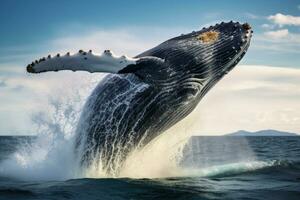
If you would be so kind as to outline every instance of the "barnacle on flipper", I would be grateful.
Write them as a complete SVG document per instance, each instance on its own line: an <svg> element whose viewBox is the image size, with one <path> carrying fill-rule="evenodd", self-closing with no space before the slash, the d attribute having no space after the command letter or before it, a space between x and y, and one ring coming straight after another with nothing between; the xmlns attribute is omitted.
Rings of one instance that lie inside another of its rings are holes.
<svg viewBox="0 0 300 200"><path fill-rule="evenodd" d="M215 31L206 31L208 32L201 33L201 34L197 36L197 39L203 42L204 43L212 43L216 41L219 37L219 32Z"/></svg>

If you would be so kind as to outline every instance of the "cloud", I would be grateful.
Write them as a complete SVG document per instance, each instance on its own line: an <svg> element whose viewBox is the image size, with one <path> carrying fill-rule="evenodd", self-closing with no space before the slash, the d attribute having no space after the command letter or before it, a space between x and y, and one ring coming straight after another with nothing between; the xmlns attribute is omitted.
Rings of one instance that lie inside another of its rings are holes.
<svg viewBox="0 0 300 200"><path fill-rule="evenodd" d="M259 49L268 50L268 53L272 52L275 53L296 54L300 53L300 35L296 29L281 28L284 26L300 26L300 16L285 15L280 13L276 13L278 14L271 15L263 18L270 21L272 23L265 23L260 26L264 29L264 33L259 33L253 37L253 42L252 47Z"/></svg>
<svg viewBox="0 0 300 200"><path fill-rule="evenodd" d="M171 37L174 37L182 33L186 32L190 32L190 29L177 27L175 28L171 28L151 27L153 28L145 27L125 27L127 28L122 28L107 30L99 29L95 28L85 33L77 34L67 34L64 36L54 39L49 42L50 49L53 53L57 53L57 51L64 52L71 51L76 52L80 49L88 50L91 49L99 53L100 53L106 49L109 49L113 51L118 54L125 54L131 56L135 56L135 55L155 46Z"/></svg>
<svg viewBox="0 0 300 200"><path fill-rule="evenodd" d="M253 38L253 46L258 49L262 49L275 52L290 53L300 53L300 34L296 31L292 32L286 28L283 29L282 27L287 25L300 26L300 16L285 15L277 12L277 14L266 17L273 24L267 23L261 25L261 27L266 30L262 33L260 33Z"/></svg>
<svg viewBox="0 0 300 200"><path fill-rule="evenodd" d="M300 34L296 33L292 33L287 30L289 29L279 29L279 30L263 32L265 33L261 36L257 37L258 40L268 41L269 42L276 43L287 44L293 46L299 47L300 41Z"/></svg>
<svg viewBox="0 0 300 200"><path fill-rule="evenodd" d="M190 128L194 133L205 134L216 134L232 132L241 129L251 130L253 131L270 128L289 131L299 133L300 127L300 114L299 109L300 91L299 87L300 83L300 69L282 68L267 66L239 65L214 87L205 97L193 113L191 117L195 122Z"/></svg>
<svg viewBox="0 0 300 200"><path fill-rule="evenodd" d="M280 29L282 30L270 31L264 33L266 36L271 38L272 39L279 39L287 37L289 33L288 29Z"/></svg>
<svg viewBox="0 0 300 200"><path fill-rule="evenodd" d="M300 16L285 15L280 13L276 13L278 14L268 16L267 19L280 26L289 25L300 26Z"/></svg>
<svg viewBox="0 0 300 200"><path fill-rule="evenodd" d="M139 51L141 51L146 48L153 44L151 42L147 43L146 42L142 42L140 36L139 38L136 34L132 34L126 31L119 30L113 31L105 31L99 30L88 33L84 35L78 35L65 37L56 39L51 42L54 49L58 49L63 52L72 51L77 51L80 49L86 50L91 49L99 53L105 50L105 49L109 49L115 51L119 54L135 54Z"/></svg>
<svg viewBox="0 0 300 200"><path fill-rule="evenodd" d="M275 25L269 24L263 24L260 26L264 29L271 30L269 29L274 29L275 27Z"/></svg>
<svg viewBox="0 0 300 200"><path fill-rule="evenodd" d="M300 5L299 5L297 7L300 11Z"/></svg>
<svg viewBox="0 0 300 200"><path fill-rule="evenodd" d="M6 85L5 81L1 81L0 79L0 89L2 87L6 87Z"/></svg>
<svg viewBox="0 0 300 200"><path fill-rule="evenodd" d="M259 19L264 17L251 13L247 12L246 14L245 12L245 16L251 19Z"/></svg>
<svg viewBox="0 0 300 200"><path fill-rule="evenodd" d="M267 31L261 34L255 35L253 39L252 48L261 49L276 52L287 53L291 53L295 54L296 53L300 53L300 34L296 33L292 33L287 29L278 29L280 30Z"/></svg>

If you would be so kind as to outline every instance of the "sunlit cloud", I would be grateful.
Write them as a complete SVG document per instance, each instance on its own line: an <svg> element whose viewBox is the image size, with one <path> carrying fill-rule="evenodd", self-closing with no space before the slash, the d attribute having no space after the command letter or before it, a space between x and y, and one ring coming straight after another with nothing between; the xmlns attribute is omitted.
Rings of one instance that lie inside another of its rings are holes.
<svg viewBox="0 0 300 200"><path fill-rule="evenodd" d="M268 66L257 66L246 65L242 66L238 66L209 92L193 113L193 119L197 120L191 129L196 133L203 134L217 134L231 132L241 129L251 130L254 131L264 129L273 129L284 130L294 132L299 132L300 128L300 116L299 109L300 91L299 87L300 83L300 70L296 69L281 68Z"/></svg>
<svg viewBox="0 0 300 200"><path fill-rule="evenodd" d="M268 16L268 18L267 19L280 26L289 25L300 26L300 16L285 15L280 13L276 13L278 14Z"/></svg>
<svg viewBox="0 0 300 200"><path fill-rule="evenodd" d="M0 81L0 87L6 87L6 85L5 81L1 80Z"/></svg>
<svg viewBox="0 0 300 200"><path fill-rule="evenodd" d="M289 33L288 29L281 29L279 30L273 31L269 31L264 33L266 36L271 38L272 39L278 39L287 37Z"/></svg>
<svg viewBox="0 0 300 200"><path fill-rule="evenodd" d="M271 24L262 24L261 26L262 28L268 30L276 28L275 27L275 25Z"/></svg>
<svg viewBox="0 0 300 200"><path fill-rule="evenodd" d="M264 17L256 14L255 14L247 12L246 14L245 12L245 16L250 19L260 19Z"/></svg>
<svg viewBox="0 0 300 200"><path fill-rule="evenodd" d="M255 40L252 46L254 48L261 49L278 52L287 53L300 53L300 34L296 33L292 33L287 29L277 29L279 30L274 30L266 31L261 34L259 34L255 36Z"/></svg>
<svg viewBox="0 0 300 200"><path fill-rule="evenodd" d="M300 35L297 30L288 28L286 26L300 26L300 17L298 16L286 15L279 13L272 15L264 17L260 19L268 20L270 22L261 24L260 26L264 32L254 35L253 40L252 48L257 49L265 50L269 52L280 53L300 53ZM285 26L285 28L281 27ZM258 19L260 18L255 18Z"/></svg>
<svg viewBox="0 0 300 200"><path fill-rule="evenodd" d="M118 54L125 54L130 56L134 56L166 40L171 37L174 37L183 33L190 32L191 29L185 28L176 27L172 28L152 27L153 28L145 27L123 27L115 29L107 30L99 29L95 28L85 33L81 34L67 34L67 36L63 36L52 40L48 43L50 44L49 50L55 53L54 51L60 51L61 53L69 51L76 52L80 49L87 50L91 49L101 54L104 50L109 49L113 51Z"/></svg>
<svg viewBox="0 0 300 200"><path fill-rule="evenodd" d="M289 29L281 29L277 30L264 32L264 34L262 35L260 35L256 38L260 41L266 41L270 42L275 43L287 44L292 46L299 47L300 41L300 34L296 33L292 33L287 30Z"/></svg>

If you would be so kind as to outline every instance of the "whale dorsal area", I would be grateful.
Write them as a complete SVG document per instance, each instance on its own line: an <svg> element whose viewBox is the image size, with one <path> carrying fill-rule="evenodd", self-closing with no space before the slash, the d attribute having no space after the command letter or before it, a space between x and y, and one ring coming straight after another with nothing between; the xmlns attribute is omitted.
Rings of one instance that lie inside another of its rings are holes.
<svg viewBox="0 0 300 200"><path fill-rule="evenodd" d="M58 54L52 57L50 56L42 58L33 62L27 66L27 71L30 73L39 73L44 72L65 70L78 71L85 71L93 73L96 72L117 73L124 68L131 65L136 65L141 58L134 58L123 55L124 56L118 56L114 55L112 51L106 50L100 55L95 54L91 51L85 52L81 50L77 54L72 54L68 53L62 56Z"/></svg>

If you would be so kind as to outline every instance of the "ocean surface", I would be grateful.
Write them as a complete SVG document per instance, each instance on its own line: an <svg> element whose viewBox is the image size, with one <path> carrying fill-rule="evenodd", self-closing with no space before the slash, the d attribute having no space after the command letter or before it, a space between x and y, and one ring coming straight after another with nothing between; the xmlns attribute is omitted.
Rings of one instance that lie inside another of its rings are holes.
<svg viewBox="0 0 300 200"><path fill-rule="evenodd" d="M32 180L19 175L16 170L16 174L6 173L8 170L3 168L3 162L15 155L16 152L27 147L27 145L34 142L35 137L16 137L2 136L0 139L0 199L23 199L39 199L43 200L50 199L80 199L84 200L93 199L181 199L185 200L190 199L265 199L300 200L300 137L206 137L202 136L192 137L183 149L182 157L178 164L183 170L177 177L159 178L141 178L137 179L129 178L85 178L61 180L42 180L34 179L35 174L31 172ZM45 175L50 172L44 171Z"/></svg>

